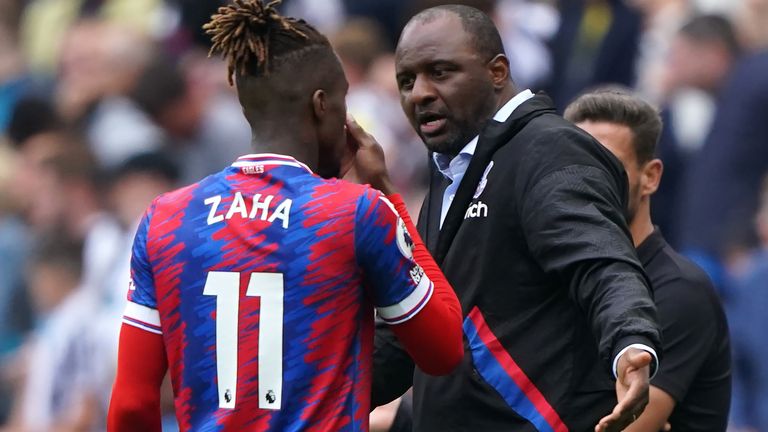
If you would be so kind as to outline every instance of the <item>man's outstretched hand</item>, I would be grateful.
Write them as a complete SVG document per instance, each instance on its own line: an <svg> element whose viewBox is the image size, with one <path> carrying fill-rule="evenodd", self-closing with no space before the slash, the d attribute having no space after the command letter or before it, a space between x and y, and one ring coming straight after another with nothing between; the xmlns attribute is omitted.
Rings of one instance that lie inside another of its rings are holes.
<svg viewBox="0 0 768 432"><path fill-rule="evenodd" d="M595 432L604 432L621 431L639 417L648 403L649 397L650 365L652 361L651 354L643 350L631 348L621 356L618 362L617 372L616 391L618 403L611 414L601 419L595 428Z"/></svg>
<svg viewBox="0 0 768 432"><path fill-rule="evenodd" d="M384 193L386 196L395 192L388 175L385 162L384 151L377 141L358 124L351 115L348 115L346 123L347 141L350 149L354 149L354 157L342 163L342 169L346 180L352 181L363 184L368 184Z"/></svg>

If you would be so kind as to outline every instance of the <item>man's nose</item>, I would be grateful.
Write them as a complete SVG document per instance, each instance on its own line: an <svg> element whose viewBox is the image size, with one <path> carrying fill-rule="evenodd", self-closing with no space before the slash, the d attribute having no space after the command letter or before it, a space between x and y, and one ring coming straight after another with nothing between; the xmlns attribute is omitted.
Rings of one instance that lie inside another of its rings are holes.
<svg viewBox="0 0 768 432"><path fill-rule="evenodd" d="M414 105L422 106L427 105L437 99L436 89L431 81L425 77L421 76L417 76L414 82L413 88L410 95L411 101Z"/></svg>

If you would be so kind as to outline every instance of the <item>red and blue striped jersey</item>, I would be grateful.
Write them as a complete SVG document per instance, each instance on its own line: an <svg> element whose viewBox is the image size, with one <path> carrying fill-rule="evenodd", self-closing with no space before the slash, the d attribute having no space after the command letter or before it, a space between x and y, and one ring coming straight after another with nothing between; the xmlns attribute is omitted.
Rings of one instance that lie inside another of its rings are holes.
<svg viewBox="0 0 768 432"><path fill-rule="evenodd" d="M383 320L400 324L416 314L431 297L434 286L412 258L412 240L393 206L381 193L369 187L319 177L293 158L270 154L244 156L229 167L190 186L158 197L146 212L134 241L129 291L124 323L163 335L174 390L176 413L182 431L368 431L374 306Z"/></svg>

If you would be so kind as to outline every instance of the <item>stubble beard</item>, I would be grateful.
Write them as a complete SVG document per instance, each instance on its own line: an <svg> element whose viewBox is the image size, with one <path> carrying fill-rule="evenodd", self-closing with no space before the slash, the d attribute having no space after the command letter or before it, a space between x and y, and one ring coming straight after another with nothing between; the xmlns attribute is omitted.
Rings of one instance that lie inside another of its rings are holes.
<svg viewBox="0 0 768 432"><path fill-rule="evenodd" d="M444 139L439 142L430 142L428 138L420 134L419 134L427 149L431 152L448 155L452 157L457 156L460 152L475 136L479 135L481 130L479 127L477 132L469 132L462 134L461 132L462 128L458 126L447 132Z"/></svg>

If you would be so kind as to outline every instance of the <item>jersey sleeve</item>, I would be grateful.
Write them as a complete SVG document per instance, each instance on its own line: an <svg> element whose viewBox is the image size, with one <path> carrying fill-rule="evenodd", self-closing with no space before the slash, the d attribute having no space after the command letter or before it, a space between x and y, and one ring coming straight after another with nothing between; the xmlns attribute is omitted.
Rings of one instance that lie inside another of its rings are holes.
<svg viewBox="0 0 768 432"><path fill-rule="evenodd" d="M153 207L150 207L142 218L135 236L132 251L129 287L127 297L128 302L123 317L123 322L128 325L134 326L152 333L161 334L160 320L157 305L156 294L153 275L147 249L148 233Z"/></svg>
<svg viewBox="0 0 768 432"><path fill-rule="evenodd" d="M393 204L380 192L368 189L358 200L355 222L355 251L358 264L363 268L372 297L380 318L388 324L399 324L407 321L418 313L429 300L435 288L432 282L413 258L413 242L403 221L398 214Z"/></svg>

